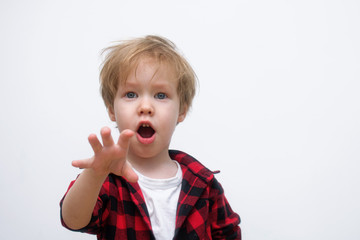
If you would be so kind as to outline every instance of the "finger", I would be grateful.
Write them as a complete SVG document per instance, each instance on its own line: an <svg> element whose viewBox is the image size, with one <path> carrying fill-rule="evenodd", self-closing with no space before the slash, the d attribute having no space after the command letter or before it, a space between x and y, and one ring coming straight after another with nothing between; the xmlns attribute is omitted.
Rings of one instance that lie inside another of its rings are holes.
<svg viewBox="0 0 360 240"><path fill-rule="evenodd" d="M138 181L138 176L134 171L130 164L128 162L125 162L124 166L123 164L122 174L120 174L130 182L133 182L134 183Z"/></svg>
<svg viewBox="0 0 360 240"><path fill-rule="evenodd" d="M76 160L72 161L72 166L82 169L86 168L90 168L92 163L92 158L88 159Z"/></svg>
<svg viewBox="0 0 360 240"><path fill-rule="evenodd" d="M111 131L110 128L107 127L103 127L101 130L101 135L103 143L104 146L107 147L114 145L114 143L113 139L111 135Z"/></svg>
<svg viewBox="0 0 360 240"><path fill-rule="evenodd" d="M134 132L132 130L126 129L121 132L118 140L118 144L121 148L126 149L128 148L130 139L134 134Z"/></svg>
<svg viewBox="0 0 360 240"><path fill-rule="evenodd" d="M88 140L94 152L95 153L96 153L100 152L103 146L101 144L99 140L95 134L91 134L90 136L89 134Z"/></svg>

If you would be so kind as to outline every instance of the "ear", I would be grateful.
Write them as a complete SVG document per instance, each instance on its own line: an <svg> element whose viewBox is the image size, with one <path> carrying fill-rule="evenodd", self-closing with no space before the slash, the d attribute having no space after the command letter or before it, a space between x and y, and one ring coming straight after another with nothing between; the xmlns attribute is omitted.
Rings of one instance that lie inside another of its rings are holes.
<svg viewBox="0 0 360 240"><path fill-rule="evenodd" d="M115 122L116 120L116 119L113 107L111 106L109 106L107 110L108 112L109 117L111 120L111 121Z"/></svg>
<svg viewBox="0 0 360 240"><path fill-rule="evenodd" d="M183 109L181 109L181 112L179 114L177 123L183 122L185 120L187 113L187 107L183 107Z"/></svg>

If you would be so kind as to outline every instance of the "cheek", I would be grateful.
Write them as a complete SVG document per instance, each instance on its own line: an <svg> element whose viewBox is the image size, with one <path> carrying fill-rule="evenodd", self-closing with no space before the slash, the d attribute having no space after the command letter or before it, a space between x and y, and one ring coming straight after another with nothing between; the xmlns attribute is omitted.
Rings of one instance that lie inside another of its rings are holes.
<svg viewBox="0 0 360 240"><path fill-rule="evenodd" d="M130 114L128 109L123 107L117 106L117 108L115 108L115 115L117 126L119 129L121 131L125 129L130 127L129 124L129 119L133 119L132 118Z"/></svg>
<svg viewBox="0 0 360 240"><path fill-rule="evenodd" d="M170 110L165 113L164 118L166 119L169 130L174 130L174 129L178 123L179 121L179 113L178 111Z"/></svg>

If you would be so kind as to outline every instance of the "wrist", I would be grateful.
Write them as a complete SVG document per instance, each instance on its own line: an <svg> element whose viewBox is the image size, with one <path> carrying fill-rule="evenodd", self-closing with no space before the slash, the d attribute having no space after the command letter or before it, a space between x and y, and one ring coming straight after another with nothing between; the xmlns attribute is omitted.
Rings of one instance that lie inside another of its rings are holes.
<svg viewBox="0 0 360 240"><path fill-rule="evenodd" d="M88 180L93 182L94 183L103 183L107 177L109 173L104 172L100 172L96 171L95 170L91 168L86 168L88 169L84 169L84 171L80 174L82 175L88 179Z"/></svg>

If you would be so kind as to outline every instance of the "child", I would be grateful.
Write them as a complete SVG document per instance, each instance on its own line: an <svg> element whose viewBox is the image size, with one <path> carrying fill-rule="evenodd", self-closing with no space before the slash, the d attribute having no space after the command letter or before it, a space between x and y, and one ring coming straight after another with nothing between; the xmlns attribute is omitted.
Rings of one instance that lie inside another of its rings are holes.
<svg viewBox="0 0 360 240"><path fill-rule="evenodd" d="M107 49L107 55L100 74L102 96L108 111L110 119L116 123L120 133L118 141L114 142L108 127L101 129L102 144L93 133L88 139L95 155L88 159L72 161L72 166L85 169L71 185L61 202L61 220L63 225L69 229L98 235L97 239L181 239L241 239L238 215L232 211L224 195L222 187L214 177L213 173L192 157L182 152L168 149L176 125L184 120L192 102L195 92L196 77L190 65L178 52L174 44L168 40L157 36L149 36L120 43Z"/></svg>

